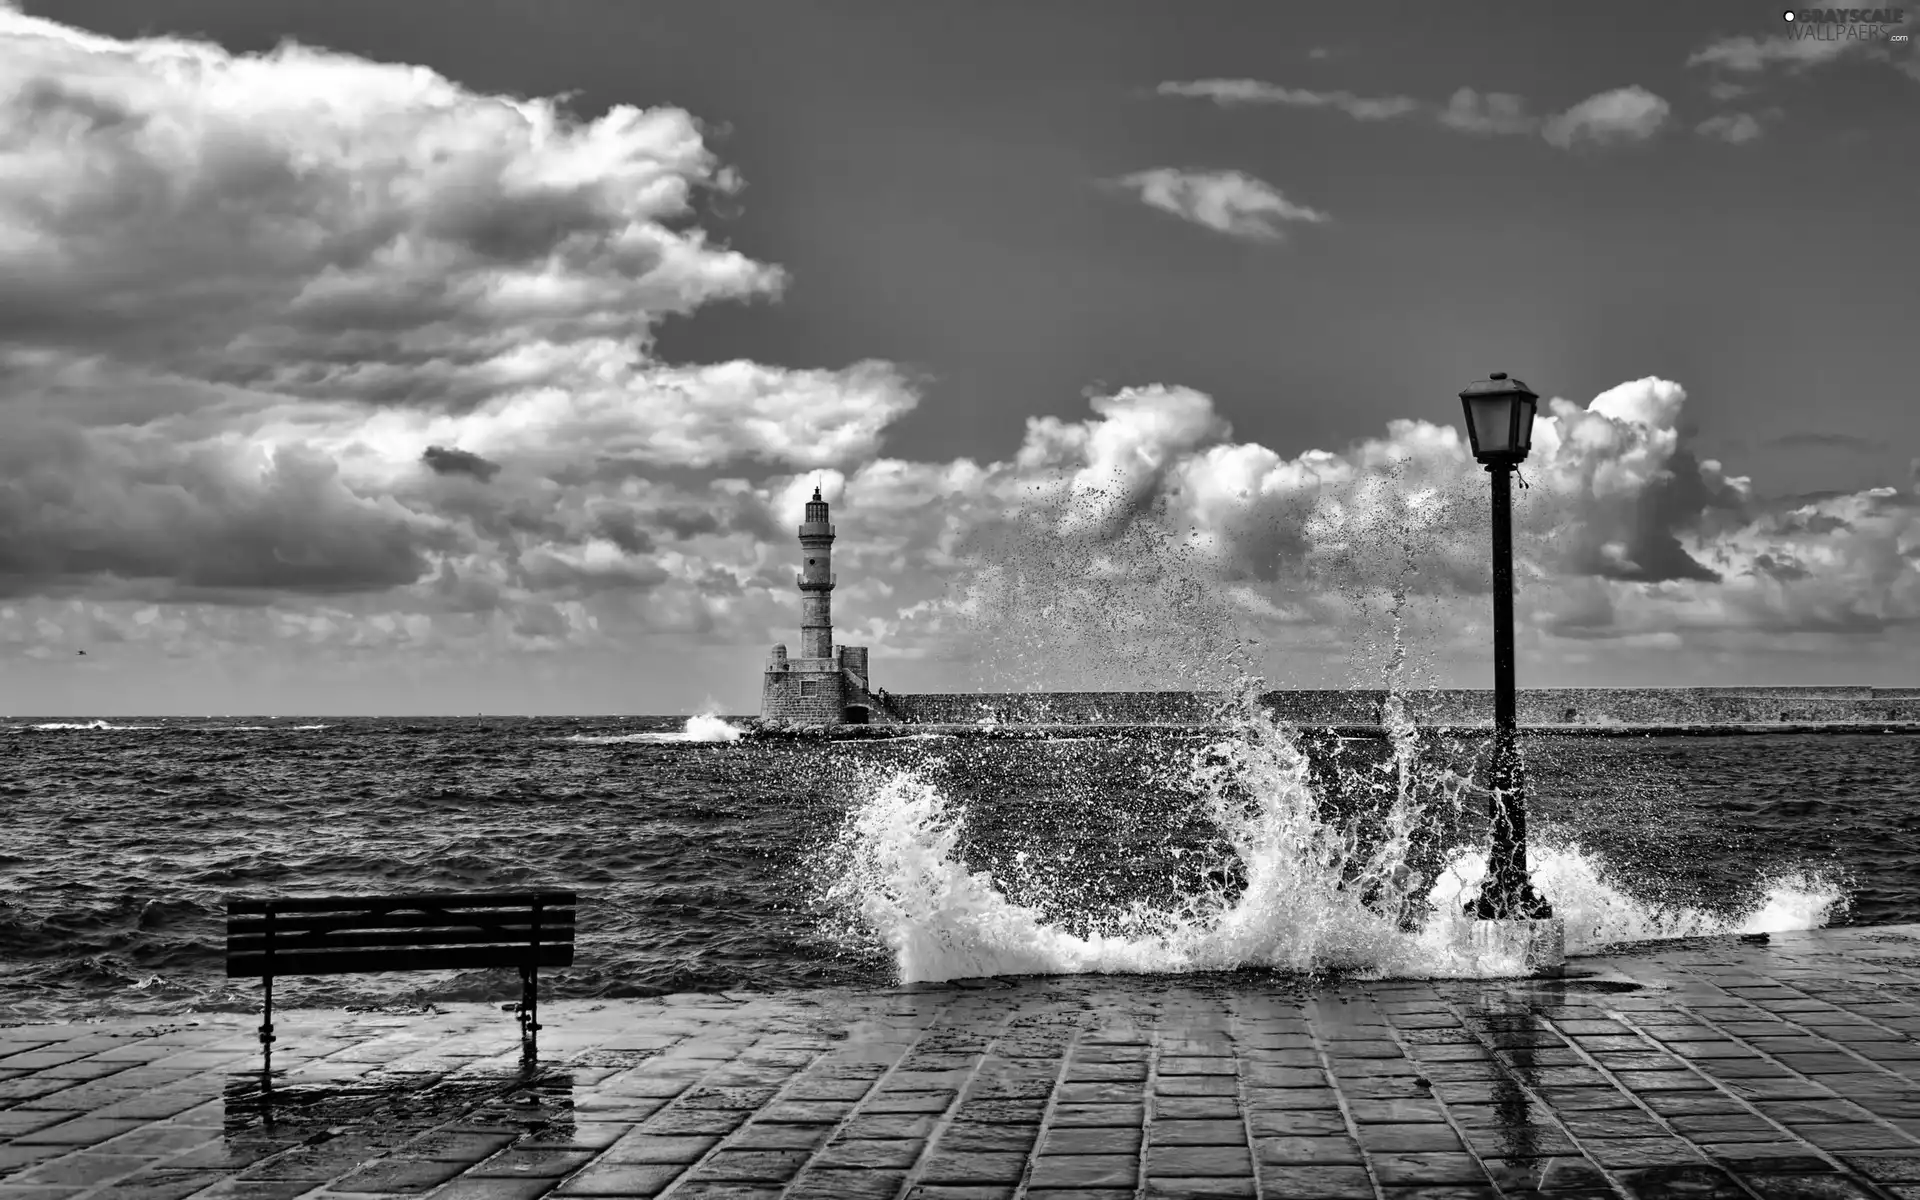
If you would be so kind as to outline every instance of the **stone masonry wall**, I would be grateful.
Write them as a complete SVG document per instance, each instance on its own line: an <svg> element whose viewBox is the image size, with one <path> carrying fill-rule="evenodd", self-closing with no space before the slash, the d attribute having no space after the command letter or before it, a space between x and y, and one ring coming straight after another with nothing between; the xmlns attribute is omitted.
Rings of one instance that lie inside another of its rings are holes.
<svg viewBox="0 0 1920 1200"><path fill-rule="evenodd" d="M769 670L764 675L762 714L763 719L803 725L836 725L842 722L845 702L845 677L833 660L792 659L786 671ZM817 686L815 696L801 695L801 680L814 682Z"/></svg>
<svg viewBox="0 0 1920 1200"><path fill-rule="evenodd" d="M1522 689L1516 697L1522 725L1650 725L1790 723L1920 723L1920 689L1879 689L1867 687L1785 687L1773 688L1583 689ZM890 694L886 704L896 718L913 723L976 724L986 720L1004 724L1066 723L1157 724L1205 723L1213 718L1220 696L1190 692ZM1269 692L1260 697L1263 705L1285 720L1302 725L1367 725L1379 723L1385 691L1319 689ZM1413 692L1405 698L1416 721L1425 724L1464 725L1491 724L1492 693L1481 688Z"/></svg>
<svg viewBox="0 0 1920 1200"><path fill-rule="evenodd" d="M1212 720L1222 697L1190 692L1032 693L889 694L888 705L900 720L918 723L976 724L985 721L1003 724L1061 723L1120 724L1198 723Z"/></svg>

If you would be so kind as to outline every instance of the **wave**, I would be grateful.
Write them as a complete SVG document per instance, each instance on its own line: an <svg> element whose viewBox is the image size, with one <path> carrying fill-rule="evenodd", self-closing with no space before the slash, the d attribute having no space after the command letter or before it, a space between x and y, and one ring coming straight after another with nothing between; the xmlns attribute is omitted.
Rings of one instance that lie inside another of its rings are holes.
<svg viewBox="0 0 1920 1200"><path fill-rule="evenodd" d="M1390 721L1395 792L1365 835L1316 793L1306 757L1285 728L1255 707L1241 714L1237 732L1194 755L1187 782L1231 856L1223 869L1159 906L1138 902L1087 933L1075 933L1042 913L1051 904L1016 904L989 872L970 870L961 859L968 814L912 769L871 776L823 863L828 904L891 955L902 983L1018 974L1171 973L1257 968L1306 973L1340 972L1363 977L1488 977L1513 974L1515 964L1474 947L1464 905L1477 896L1487 861L1478 849L1455 849L1431 876L1420 871L1415 846L1425 824L1460 812L1469 784L1457 776L1423 767L1410 720ZM1846 902L1841 890L1814 876L1774 879L1754 910L1734 917L1643 902L1607 882L1604 862L1579 846L1533 847L1532 879L1566 923L1566 951L1577 954L1610 943L1710 934L1771 932L1818 927Z"/></svg>
<svg viewBox="0 0 1920 1200"><path fill-rule="evenodd" d="M626 734L601 735L575 734L558 740L591 744L651 743L732 743L745 735L745 730L726 721L717 715L708 713L691 716L680 731L654 731Z"/></svg>
<svg viewBox="0 0 1920 1200"><path fill-rule="evenodd" d="M1847 907L1845 892L1817 874L1795 873L1766 880L1760 890L1764 898L1748 911L1731 917L1684 905L1658 905L1639 900L1606 881L1604 860L1577 846L1534 848L1529 856L1532 879L1565 924L1568 954L1590 953L1612 944L1690 937L1783 932L1821 927ZM1486 869L1485 854L1474 851L1461 854L1435 886L1431 898L1436 913L1459 913L1466 902L1477 894ZM1442 932L1443 939L1454 935L1450 928Z"/></svg>
<svg viewBox="0 0 1920 1200"><path fill-rule="evenodd" d="M729 723L716 714L702 713L689 718L681 734L681 740L692 742L733 742L739 740L746 731Z"/></svg>
<svg viewBox="0 0 1920 1200"><path fill-rule="evenodd" d="M15 731L134 731L175 730L200 733L316 731L334 728L331 723L317 723L286 725L210 725L184 722L176 724L118 724L102 719L81 722L55 721L4 726Z"/></svg>

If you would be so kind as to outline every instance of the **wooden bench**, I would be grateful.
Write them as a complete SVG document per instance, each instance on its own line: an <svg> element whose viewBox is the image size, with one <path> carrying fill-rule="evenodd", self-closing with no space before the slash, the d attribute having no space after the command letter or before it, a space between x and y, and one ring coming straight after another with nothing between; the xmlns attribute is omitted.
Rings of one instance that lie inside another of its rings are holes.
<svg viewBox="0 0 1920 1200"><path fill-rule="evenodd" d="M267 898L228 897L226 976L264 979L265 1005L259 1036L263 1052L263 1090L270 1089L272 987L275 977L382 972L517 967L522 981L522 996L516 1010L522 1036L522 1061L532 1063L537 1055L537 969L572 965L576 924L576 898L573 892L538 891L482 894L434 893L404 895Z"/></svg>

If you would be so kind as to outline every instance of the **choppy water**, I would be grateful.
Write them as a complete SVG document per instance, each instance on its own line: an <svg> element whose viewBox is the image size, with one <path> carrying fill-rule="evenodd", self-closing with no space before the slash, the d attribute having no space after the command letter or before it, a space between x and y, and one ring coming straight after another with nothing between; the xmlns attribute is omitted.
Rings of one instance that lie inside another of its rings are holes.
<svg viewBox="0 0 1920 1200"><path fill-rule="evenodd" d="M585 895L575 967L543 975L558 996L641 995L675 990L784 987L1023 971L1242 969L1413 973L1477 971L1447 939L1461 891L1473 887L1482 800L1460 783L1474 747L1408 738L1335 745L1269 730L1014 742L932 737L892 742L760 743L715 718L12 721L0 729L0 1018L253 1007L258 985L222 975L226 895L565 886ZM1920 920L1920 838L1914 820L1920 737L1775 735L1737 738L1529 741L1537 876L1581 945L1697 932ZM373 1005L513 996L507 972L291 979L275 986L284 1004Z"/></svg>

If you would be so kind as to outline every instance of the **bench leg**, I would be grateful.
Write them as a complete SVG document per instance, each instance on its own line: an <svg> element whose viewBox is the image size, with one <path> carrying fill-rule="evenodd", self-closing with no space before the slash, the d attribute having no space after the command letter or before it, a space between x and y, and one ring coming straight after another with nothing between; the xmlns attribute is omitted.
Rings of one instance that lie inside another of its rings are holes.
<svg viewBox="0 0 1920 1200"><path fill-rule="evenodd" d="M537 1059L537 1032L541 1027L537 1019L537 967L523 965L520 969L522 984L522 997L518 1010L522 1039L522 1063L531 1064Z"/></svg>
<svg viewBox="0 0 1920 1200"><path fill-rule="evenodd" d="M263 1054L262 1073L262 1109L266 1120L271 1122L270 1100L271 1086L271 1048L275 1040L272 1022L272 977L263 977L264 990L264 1001L263 1020L258 1035Z"/></svg>

